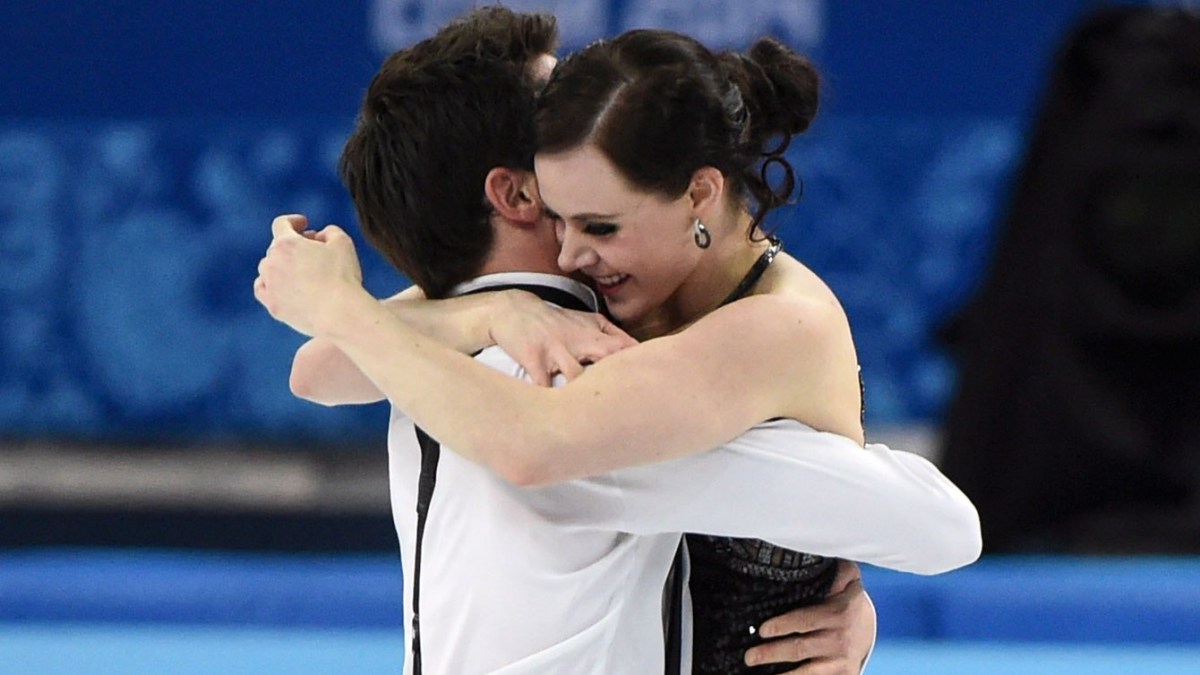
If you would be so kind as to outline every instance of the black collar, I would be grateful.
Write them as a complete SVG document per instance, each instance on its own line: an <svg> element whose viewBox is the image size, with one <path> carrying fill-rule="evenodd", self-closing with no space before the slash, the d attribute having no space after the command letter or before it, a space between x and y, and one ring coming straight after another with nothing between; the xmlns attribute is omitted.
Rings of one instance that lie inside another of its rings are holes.
<svg viewBox="0 0 1200 675"><path fill-rule="evenodd" d="M568 291L559 288L532 283L507 283L480 287L465 292L464 295L503 290L521 290L529 292L546 301L564 308L587 312L595 311L595 308L591 307L580 297Z"/></svg>

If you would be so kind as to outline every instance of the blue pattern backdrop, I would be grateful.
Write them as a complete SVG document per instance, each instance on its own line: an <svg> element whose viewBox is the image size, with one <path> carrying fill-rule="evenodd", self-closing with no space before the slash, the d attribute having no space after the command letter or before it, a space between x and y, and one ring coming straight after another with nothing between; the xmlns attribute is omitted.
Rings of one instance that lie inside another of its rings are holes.
<svg viewBox="0 0 1200 675"><path fill-rule="evenodd" d="M336 159L366 82L387 50L421 36L469 3L383 0L334 3L306 0L276 6L236 2L45 2L14 0L0 13L0 186L0 436L118 440L360 442L382 436L382 408L331 410L294 400L285 384L291 355L301 338L273 322L254 302L249 288L274 214L300 211L319 221L353 225L353 212L335 173ZM1081 4L1017 1L991 10L940 0L903 10L883 10L868 0L724 1L607 0L540 4L562 15L566 50L632 25L668 25L731 47L770 29L813 54L826 76L826 108L813 130L789 151L804 180L804 198L777 219L788 250L820 272L844 300L855 331L868 389L868 419L873 422L936 422L953 387L953 369L930 333L968 297L982 270L1052 50ZM406 284L363 247L368 288L382 295Z"/></svg>

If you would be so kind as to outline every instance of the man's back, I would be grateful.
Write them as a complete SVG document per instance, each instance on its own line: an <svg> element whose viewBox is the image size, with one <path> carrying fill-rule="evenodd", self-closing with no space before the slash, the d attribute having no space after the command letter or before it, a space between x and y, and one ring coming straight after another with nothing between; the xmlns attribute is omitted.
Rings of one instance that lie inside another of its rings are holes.
<svg viewBox="0 0 1200 675"><path fill-rule="evenodd" d="M606 478L533 489L515 487L488 470L448 451L442 452L422 546L420 606L423 668L426 675L441 673L661 673L663 669L662 616L658 601L679 540L679 533L631 536L614 530L574 525L579 509L611 507L614 502L593 499L594 491L606 489ZM415 509L421 458L412 420L394 412L389 433L389 456L393 512L405 567L406 617L410 626L416 520ZM515 376L519 367L500 350L491 348L479 356L482 361ZM591 513L592 518L604 520L621 515Z"/></svg>

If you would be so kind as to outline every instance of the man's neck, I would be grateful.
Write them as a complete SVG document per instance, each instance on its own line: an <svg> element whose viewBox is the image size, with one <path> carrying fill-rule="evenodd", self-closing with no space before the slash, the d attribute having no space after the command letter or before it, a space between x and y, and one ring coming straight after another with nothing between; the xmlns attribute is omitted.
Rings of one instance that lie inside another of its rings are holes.
<svg viewBox="0 0 1200 675"><path fill-rule="evenodd" d="M552 257L534 250L528 250L532 247L527 248L496 246L478 271L478 276L501 273L528 272L566 276L558 266L556 256Z"/></svg>
<svg viewBox="0 0 1200 675"><path fill-rule="evenodd" d="M479 275L516 272L529 272L559 275L563 275L557 261L559 250L551 225L547 224L540 226L524 226L514 225L506 221L501 221L493 227L494 235L490 251L478 271Z"/></svg>

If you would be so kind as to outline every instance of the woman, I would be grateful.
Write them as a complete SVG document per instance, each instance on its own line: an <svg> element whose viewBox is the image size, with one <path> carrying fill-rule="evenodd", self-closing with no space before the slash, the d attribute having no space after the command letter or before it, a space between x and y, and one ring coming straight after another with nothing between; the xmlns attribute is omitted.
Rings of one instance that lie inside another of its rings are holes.
<svg viewBox="0 0 1200 675"><path fill-rule="evenodd" d="M790 137L806 129L816 109L816 76L807 62L776 42L761 40L747 56L714 55L694 41L670 32L636 31L589 48L562 64L547 89L538 115L540 140L537 168L543 199L561 217L562 265L592 278L614 317L645 344L606 358L560 389L533 388L488 370L408 330L362 290L357 261L346 236L334 228L312 241L280 225L255 290L272 314L305 334L330 337L397 406L446 445L521 485L545 484L673 458L714 447L765 420L785 416L862 442L861 398L855 354L845 315L827 286L759 229L763 216L791 193L792 173L782 153ZM783 174L783 188L772 191L765 176L773 166ZM802 560L782 567L798 573L817 564ZM715 541L709 551L718 556L733 543ZM470 411L477 424L459 426L464 409Z"/></svg>
<svg viewBox="0 0 1200 675"><path fill-rule="evenodd" d="M794 417L863 442L857 363L846 319L831 291L759 228L767 211L788 198L795 180L784 152L792 135L806 130L817 108L817 74L805 60L776 42L760 40L745 58L735 54L715 56L694 41L667 33L638 31L588 49L562 63L544 92L537 117L539 154L535 163L542 200L560 216L561 268L586 274L605 298L609 313L638 340L661 337L709 316L713 327L699 326L716 345L739 345L748 326L780 329L755 349L741 347L746 363L729 368L760 373L741 386L762 393L773 388L780 397L774 415ZM832 560L777 549L763 542L688 534L697 671L734 672L742 667L742 653L758 640L745 629L788 608L819 600L828 591L837 567ZM796 380L785 377L790 348L821 360L821 374L795 372ZM773 191L766 173L774 167L783 175L782 188ZM743 315L716 318L738 300ZM783 672L789 666L758 667L757 672ZM758 368L782 368L775 379ZM824 400L802 400L805 393L823 396Z"/></svg>

